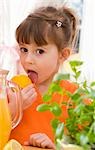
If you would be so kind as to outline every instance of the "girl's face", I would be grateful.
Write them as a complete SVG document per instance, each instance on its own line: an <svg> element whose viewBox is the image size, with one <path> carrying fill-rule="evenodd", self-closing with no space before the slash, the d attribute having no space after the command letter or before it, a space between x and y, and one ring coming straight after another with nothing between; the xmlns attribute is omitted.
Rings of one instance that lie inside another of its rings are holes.
<svg viewBox="0 0 95 150"><path fill-rule="evenodd" d="M20 56L22 65L27 73L31 76L35 83L39 84L46 83L52 80L52 79L57 71L58 71L60 63L61 58L57 48L55 44L50 44L43 46L37 46L37 45L33 43L34 44L24 44L20 45Z"/></svg>

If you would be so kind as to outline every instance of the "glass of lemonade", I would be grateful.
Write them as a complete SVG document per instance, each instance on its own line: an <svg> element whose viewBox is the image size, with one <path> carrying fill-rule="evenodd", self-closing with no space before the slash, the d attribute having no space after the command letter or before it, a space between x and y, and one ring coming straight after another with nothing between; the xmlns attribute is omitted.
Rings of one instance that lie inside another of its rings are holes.
<svg viewBox="0 0 95 150"><path fill-rule="evenodd" d="M20 92L19 88L16 84L6 80L6 77L8 73L8 71L0 69L0 150L3 150L4 145L6 144L8 140L12 129L16 127L20 121L22 117L22 105Z"/></svg>

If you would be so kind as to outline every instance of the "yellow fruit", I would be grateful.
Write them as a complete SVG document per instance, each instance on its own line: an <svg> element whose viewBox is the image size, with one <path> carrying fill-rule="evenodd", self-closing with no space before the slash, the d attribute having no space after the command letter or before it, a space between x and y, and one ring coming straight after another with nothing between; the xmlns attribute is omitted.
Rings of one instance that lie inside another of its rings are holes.
<svg viewBox="0 0 95 150"><path fill-rule="evenodd" d="M21 74L19 75L14 76L11 80L12 81L17 84L18 84L20 88L23 88L31 84L32 83L28 76Z"/></svg>
<svg viewBox="0 0 95 150"><path fill-rule="evenodd" d="M7 143L3 149L4 150L24 150L21 144L17 141L13 139L11 140Z"/></svg>

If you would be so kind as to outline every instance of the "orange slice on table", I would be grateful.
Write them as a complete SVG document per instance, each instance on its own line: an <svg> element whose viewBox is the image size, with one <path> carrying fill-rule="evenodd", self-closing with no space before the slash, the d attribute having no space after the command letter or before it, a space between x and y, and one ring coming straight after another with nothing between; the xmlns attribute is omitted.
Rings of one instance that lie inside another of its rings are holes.
<svg viewBox="0 0 95 150"><path fill-rule="evenodd" d="M27 75L19 74L21 75L17 75L12 78L11 81L19 85L20 88L23 88L31 84L32 82Z"/></svg>
<svg viewBox="0 0 95 150"><path fill-rule="evenodd" d="M21 144L17 141L13 139L9 141L8 142L3 149L4 150L24 150Z"/></svg>

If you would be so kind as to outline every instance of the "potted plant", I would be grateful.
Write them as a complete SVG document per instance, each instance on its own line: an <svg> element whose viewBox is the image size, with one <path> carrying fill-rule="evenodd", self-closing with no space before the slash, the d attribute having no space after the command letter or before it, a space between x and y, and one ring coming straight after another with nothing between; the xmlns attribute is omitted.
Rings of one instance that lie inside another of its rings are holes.
<svg viewBox="0 0 95 150"><path fill-rule="evenodd" d="M83 82L79 82L79 80L78 80L81 74L80 67L83 63L84 62L78 61L70 61L70 65L73 72L73 74L71 75L74 79L73 83L77 85L77 89L72 93L64 89L60 86L60 80L64 79L69 80L70 80L70 74L60 74L56 77L55 81L52 82L47 92L43 97L43 104L39 105L37 108L37 110L41 112L45 111L49 111L54 114L54 119L50 121L54 132L55 137L55 141L56 147L58 150L63 148L65 150L88 150L95 149L95 88L95 82L92 82L92 83L88 85L87 81L85 79ZM52 97L56 92L61 96L67 95L68 97L68 101L66 102L64 102L61 98L58 103L53 101L52 102ZM68 117L67 117L65 122L62 122L59 117L65 114L62 114L62 106L66 106L68 114Z"/></svg>

